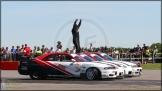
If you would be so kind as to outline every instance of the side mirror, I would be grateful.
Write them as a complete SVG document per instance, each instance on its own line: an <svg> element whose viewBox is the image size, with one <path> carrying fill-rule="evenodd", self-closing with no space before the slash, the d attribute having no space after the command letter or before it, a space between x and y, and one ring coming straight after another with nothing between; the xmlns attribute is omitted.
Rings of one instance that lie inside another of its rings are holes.
<svg viewBox="0 0 162 91"><path fill-rule="evenodd" d="M74 59L70 59L73 61L71 62L76 62L76 60Z"/></svg>

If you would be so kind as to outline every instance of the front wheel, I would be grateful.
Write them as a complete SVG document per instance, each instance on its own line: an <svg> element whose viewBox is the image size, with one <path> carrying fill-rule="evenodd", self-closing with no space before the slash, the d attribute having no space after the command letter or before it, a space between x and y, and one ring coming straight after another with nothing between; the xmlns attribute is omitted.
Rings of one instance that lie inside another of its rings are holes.
<svg viewBox="0 0 162 91"><path fill-rule="evenodd" d="M36 80L41 79L42 75L42 71L40 69L36 68L32 68L30 71L30 76L31 78Z"/></svg>
<svg viewBox="0 0 162 91"><path fill-rule="evenodd" d="M98 70L93 68L89 68L86 72L86 76L88 80L94 80L98 78Z"/></svg>

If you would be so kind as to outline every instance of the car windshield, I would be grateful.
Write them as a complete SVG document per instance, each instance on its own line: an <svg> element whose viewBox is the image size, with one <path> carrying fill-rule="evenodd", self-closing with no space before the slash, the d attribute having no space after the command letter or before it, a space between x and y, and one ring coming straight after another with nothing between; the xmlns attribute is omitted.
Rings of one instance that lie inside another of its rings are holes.
<svg viewBox="0 0 162 91"><path fill-rule="evenodd" d="M108 55L104 55L104 57L105 57L109 60L111 61L115 59L113 58L112 57Z"/></svg>
<svg viewBox="0 0 162 91"><path fill-rule="evenodd" d="M95 61L93 59L87 56L82 57L84 58L88 61L90 62Z"/></svg>
<svg viewBox="0 0 162 91"><path fill-rule="evenodd" d="M99 56L95 55L94 57L99 61L105 60Z"/></svg>
<svg viewBox="0 0 162 91"><path fill-rule="evenodd" d="M85 60L85 59L78 56L75 56L75 58L82 62L87 62L87 60Z"/></svg>

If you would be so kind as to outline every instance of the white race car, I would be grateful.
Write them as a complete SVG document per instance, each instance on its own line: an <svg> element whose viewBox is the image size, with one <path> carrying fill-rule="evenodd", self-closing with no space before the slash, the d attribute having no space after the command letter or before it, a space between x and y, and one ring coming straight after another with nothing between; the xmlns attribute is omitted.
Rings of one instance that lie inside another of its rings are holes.
<svg viewBox="0 0 162 91"><path fill-rule="evenodd" d="M63 53L59 52L54 52L56 53L48 53L40 56L33 59L32 58L28 58L22 57L20 60L20 64L18 68L18 70L19 74L24 75L31 75L29 76L33 79L43 79L51 77L85 77L89 80L93 80L99 78L116 78L117 74L117 71L113 66L99 63L95 63L89 62L76 54Z"/></svg>
<svg viewBox="0 0 162 91"><path fill-rule="evenodd" d="M124 75L125 69L127 73L128 72L127 69L129 68L123 68L122 65L121 67L119 63L108 62L107 64L107 61L103 62L104 61L100 62L102 61L96 61L90 57L85 54L77 54L79 55L87 60L87 61L96 63L100 63L114 66L116 68L117 72L117 77L120 78L124 78ZM130 68L129 71L132 71L132 68ZM127 74L126 72L125 75ZM94 53L94 55L95 55L95 54Z"/></svg>
<svg viewBox="0 0 162 91"><path fill-rule="evenodd" d="M118 62L122 64L128 66L126 67L131 66L132 68L132 72L133 76L140 76L142 73L142 67L140 66L138 66L138 64L134 62L130 62L118 60L115 60L111 57L105 53L100 53L101 55L105 57L109 60L114 62Z"/></svg>

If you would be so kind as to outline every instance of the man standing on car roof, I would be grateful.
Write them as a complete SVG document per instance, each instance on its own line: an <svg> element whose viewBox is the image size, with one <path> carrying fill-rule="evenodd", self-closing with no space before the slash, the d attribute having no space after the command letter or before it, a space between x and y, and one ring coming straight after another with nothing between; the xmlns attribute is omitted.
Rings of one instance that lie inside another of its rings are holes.
<svg viewBox="0 0 162 91"><path fill-rule="evenodd" d="M80 21L78 25L75 23L79 20L77 18L74 23L72 31L73 39L73 44L75 45L76 49L76 53L80 53L80 45L79 34L79 30L81 23L82 20L80 18Z"/></svg>

